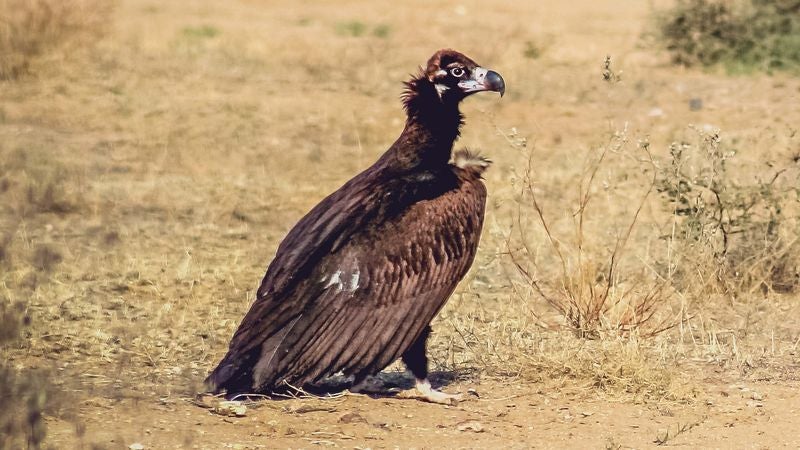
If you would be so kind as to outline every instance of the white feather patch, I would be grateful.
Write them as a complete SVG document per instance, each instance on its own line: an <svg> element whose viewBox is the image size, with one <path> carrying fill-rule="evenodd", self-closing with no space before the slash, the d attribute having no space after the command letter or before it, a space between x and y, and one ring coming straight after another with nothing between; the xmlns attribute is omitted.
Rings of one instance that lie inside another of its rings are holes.
<svg viewBox="0 0 800 450"><path fill-rule="evenodd" d="M321 278L319 282L324 283L327 279L327 282L324 287L326 289L335 286L337 293L346 290L350 292L354 292L359 288L360 272L358 268L355 268L355 271L349 275L349 281L348 278L348 274L339 269L329 277L326 275Z"/></svg>
<svg viewBox="0 0 800 450"><path fill-rule="evenodd" d="M336 285L337 289L337 292L342 290L344 286L344 284L341 279L341 273L343 273L339 270L333 274L328 282L325 287L326 289L334 285Z"/></svg>
<svg viewBox="0 0 800 450"><path fill-rule="evenodd" d="M457 167L467 170L478 171L476 172L481 173L491 165L491 161L488 159L476 153L473 153L466 149L462 149L455 152L453 156L453 164Z"/></svg>

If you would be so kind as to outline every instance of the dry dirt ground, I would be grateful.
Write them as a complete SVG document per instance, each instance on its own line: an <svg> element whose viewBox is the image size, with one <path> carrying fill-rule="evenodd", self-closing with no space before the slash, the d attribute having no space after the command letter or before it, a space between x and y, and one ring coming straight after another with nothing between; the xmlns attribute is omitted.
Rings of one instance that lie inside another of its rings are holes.
<svg viewBox="0 0 800 450"><path fill-rule="evenodd" d="M534 174L555 230L569 230L586 154L624 135L626 142L598 172L596 206L587 222L587 248L606 250L646 190L649 174L634 155L638 141L648 141L656 159L668 156L669 143L691 134L687 126L722 129L725 142L736 146L741 170L790 165L800 150L800 80L783 74L737 76L676 67L648 41L651 9L669 2L605 1L424 1L328 2L119 0L102 41L48 56L35 67L34 75L0 85L0 299L30 319L19 338L3 344L2 358L15 372L18 395L0 399L3 419L13 424L0 444L20 449L32 431L26 411L39 404L12 400L28 392L46 392L44 445L53 448L240 448L647 448L661 445L691 448L800 448L799 296L752 289L736 295L664 296L663 315L685 321L655 338L628 336L584 340L554 326L557 315L542 301L516 291L505 253L511 228L522 221L536 227L535 215L520 216L519 182L532 148ZM446 407L409 400L355 396L254 402L243 417L226 417L191 403L195 391L222 354L282 236L313 204L377 158L402 129L401 82L440 47L456 48L505 76L507 96L476 96L464 104L467 123L459 144L480 149L495 162L485 179L490 193L485 232L474 268L435 323L430 353L444 390L479 393L458 405ZM626 267L646 267L664 252L662 201L651 195L628 247ZM612 55L609 80L603 78L605 55ZM545 246L541 229L530 238Z"/></svg>

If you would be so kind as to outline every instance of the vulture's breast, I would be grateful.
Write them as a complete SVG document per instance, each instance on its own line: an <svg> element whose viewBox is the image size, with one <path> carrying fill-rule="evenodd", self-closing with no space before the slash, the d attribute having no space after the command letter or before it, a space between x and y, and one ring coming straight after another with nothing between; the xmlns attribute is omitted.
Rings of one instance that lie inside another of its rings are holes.
<svg viewBox="0 0 800 450"><path fill-rule="evenodd" d="M349 289L357 298L380 303L393 303L434 291L449 293L466 273L474 258L481 232L487 190L478 177L471 177L459 168L453 168L455 176L448 188L412 202L381 222L370 224L350 239L328 262L321 264L318 279L326 285L335 283L337 289Z"/></svg>

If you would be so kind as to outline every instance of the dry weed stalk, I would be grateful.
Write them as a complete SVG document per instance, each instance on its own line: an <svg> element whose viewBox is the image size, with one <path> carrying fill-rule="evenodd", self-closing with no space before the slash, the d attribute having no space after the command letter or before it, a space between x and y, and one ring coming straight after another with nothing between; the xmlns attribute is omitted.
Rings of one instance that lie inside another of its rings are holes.
<svg viewBox="0 0 800 450"><path fill-rule="evenodd" d="M670 427L659 432L653 442L659 446L668 444L671 441L682 434L690 431L694 428L701 425L702 423L706 421L707 417L703 417L698 420L682 423L678 422L673 432Z"/></svg>
<svg viewBox="0 0 800 450"><path fill-rule="evenodd" d="M605 333L624 335L635 333L642 336L654 336L676 325L674 321L654 319L658 310L670 296L666 280L649 281L643 276L620 271L620 262L643 207L656 185L656 171L652 170L653 175L628 224L616 238L609 256L603 260L586 250L587 233L586 224L598 172L610 153L620 153L627 142L626 130L614 134L610 140L586 166L578 184L578 205L573 214L573 245L568 245L569 240L558 237L545 213L536 191L533 164L533 152L528 153L528 164L522 177L522 199L529 198L529 204L519 203L516 218L517 238L510 235L506 243L509 257L526 285L562 316L569 327L581 337L596 338ZM523 208L531 205L546 237L549 248L559 266L559 272L553 277L546 271L542 270L526 235ZM655 165L648 144L639 146L645 154L643 161L653 169ZM520 244L516 249L512 240Z"/></svg>

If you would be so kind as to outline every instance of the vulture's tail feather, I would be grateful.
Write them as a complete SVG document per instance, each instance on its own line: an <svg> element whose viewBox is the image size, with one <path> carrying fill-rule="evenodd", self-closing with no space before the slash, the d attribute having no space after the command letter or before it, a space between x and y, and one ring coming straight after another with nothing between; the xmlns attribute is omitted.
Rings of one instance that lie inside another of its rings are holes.
<svg viewBox="0 0 800 450"><path fill-rule="evenodd" d="M244 354L235 354L230 351L209 376L205 379L205 384L208 391L215 394L219 394L224 391L228 396L233 394L251 392L253 389L253 367L257 361L260 351L260 346Z"/></svg>

